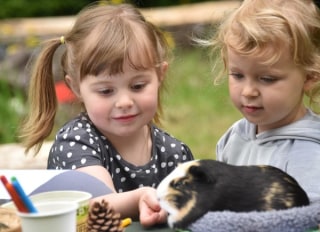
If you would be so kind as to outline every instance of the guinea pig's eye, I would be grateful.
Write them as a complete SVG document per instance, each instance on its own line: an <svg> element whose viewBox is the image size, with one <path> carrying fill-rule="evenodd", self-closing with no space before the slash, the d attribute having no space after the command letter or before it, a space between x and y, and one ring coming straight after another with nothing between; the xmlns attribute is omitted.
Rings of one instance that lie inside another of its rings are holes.
<svg viewBox="0 0 320 232"><path fill-rule="evenodd" d="M172 181L170 184L172 188L177 189L178 189L184 185L184 181Z"/></svg>

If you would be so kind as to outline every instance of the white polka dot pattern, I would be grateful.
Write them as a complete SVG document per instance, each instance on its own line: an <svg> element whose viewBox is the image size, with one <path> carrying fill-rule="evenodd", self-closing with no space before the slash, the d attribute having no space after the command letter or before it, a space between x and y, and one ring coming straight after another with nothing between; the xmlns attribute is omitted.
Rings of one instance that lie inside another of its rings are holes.
<svg viewBox="0 0 320 232"><path fill-rule="evenodd" d="M86 114L82 113L59 130L49 155L48 164L48 169L76 169L82 167L94 165L103 165L110 173L117 191L121 192L130 190L144 186L149 186L156 187L164 177L170 173L175 168L178 163L193 159L192 153L188 147L180 141L174 138L167 133L154 126L150 127L153 145L151 158L150 162L143 166L136 166L123 160L120 154L115 149L105 136L100 133L92 123Z"/></svg>

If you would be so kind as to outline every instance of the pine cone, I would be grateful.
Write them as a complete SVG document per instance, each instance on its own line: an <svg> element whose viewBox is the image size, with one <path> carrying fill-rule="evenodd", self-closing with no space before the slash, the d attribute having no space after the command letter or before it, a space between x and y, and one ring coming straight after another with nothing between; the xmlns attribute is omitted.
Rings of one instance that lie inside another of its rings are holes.
<svg viewBox="0 0 320 232"><path fill-rule="evenodd" d="M123 228L121 226L121 222L120 213L116 213L112 208L108 207L108 202L107 202L103 200L100 202L94 202L92 206L90 207L87 225L87 232L123 232Z"/></svg>

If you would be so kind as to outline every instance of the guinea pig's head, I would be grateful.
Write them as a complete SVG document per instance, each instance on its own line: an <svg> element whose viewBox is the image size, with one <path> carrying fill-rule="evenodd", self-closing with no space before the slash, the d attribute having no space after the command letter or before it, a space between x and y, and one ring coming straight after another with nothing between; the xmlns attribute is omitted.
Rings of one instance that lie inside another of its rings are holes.
<svg viewBox="0 0 320 232"><path fill-rule="evenodd" d="M197 160L190 161L180 164L164 179L162 181L157 188L157 196L159 200L161 208L167 211L168 215L168 225L172 228L184 228L189 224L193 222L207 212L209 209L207 202L210 197L210 183L214 181L210 177L206 169L202 167L202 163Z"/></svg>

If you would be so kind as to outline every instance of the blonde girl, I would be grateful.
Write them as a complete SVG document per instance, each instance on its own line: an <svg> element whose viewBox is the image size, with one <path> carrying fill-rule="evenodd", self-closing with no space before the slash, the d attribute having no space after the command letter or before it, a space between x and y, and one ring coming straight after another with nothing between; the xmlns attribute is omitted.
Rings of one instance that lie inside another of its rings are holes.
<svg viewBox="0 0 320 232"><path fill-rule="evenodd" d="M220 52L225 72L217 76L216 81L221 81L224 73L228 73L228 81L230 97L234 105L242 114L244 118L233 124L218 142L216 151L217 159L230 164L241 165L264 164L275 166L294 176L308 194L311 200L320 199L320 185L316 182L320 177L320 118L316 111L319 107L320 95L320 14L319 9L313 1L309 0L244 0L239 8L234 11L221 23L213 39L206 44L213 48L215 54Z"/></svg>

